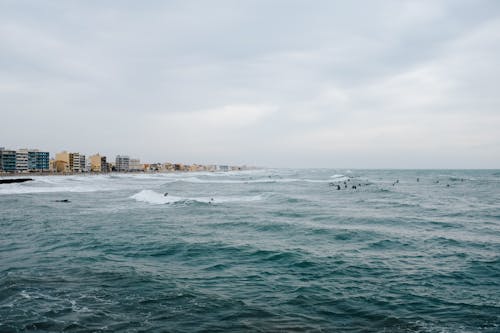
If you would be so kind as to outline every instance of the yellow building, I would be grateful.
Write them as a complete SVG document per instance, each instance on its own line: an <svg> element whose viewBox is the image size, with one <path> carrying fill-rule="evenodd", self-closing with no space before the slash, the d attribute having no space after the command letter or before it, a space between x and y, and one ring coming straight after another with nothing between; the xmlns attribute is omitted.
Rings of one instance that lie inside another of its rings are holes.
<svg viewBox="0 0 500 333"><path fill-rule="evenodd" d="M70 170L70 153L66 151L62 151L64 152L56 153L55 162L55 170L58 172L69 172Z"/></svg>
<svg viewBox="0 0 500 333"><path fill-rule="evenodd" d="M101 172L101 157L99 154L95 154L95 155L90 156L90 160L91 172Z"/></svg>
<svg viewBox="0 0 500 333"><path fill-rule="evenodd" d="M67 172L69 169L69 165L67 162L60 160L55 160L54 163L54 170L57 172Z"/></svg>

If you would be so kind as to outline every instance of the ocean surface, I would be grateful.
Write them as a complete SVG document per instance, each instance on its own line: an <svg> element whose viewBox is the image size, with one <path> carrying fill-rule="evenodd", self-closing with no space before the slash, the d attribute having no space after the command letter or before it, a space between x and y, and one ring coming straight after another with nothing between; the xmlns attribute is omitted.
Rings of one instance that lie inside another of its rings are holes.
<svg viewBox="0 0 500 333"><path fill-rule="evenodd" d="M224 173L117 174L90 176L38 176L33 182L0 185L0 332L60 332L484 332L500 332L500 171L422 170L330 170L326 169L286 170L267 169Z"/></svg>

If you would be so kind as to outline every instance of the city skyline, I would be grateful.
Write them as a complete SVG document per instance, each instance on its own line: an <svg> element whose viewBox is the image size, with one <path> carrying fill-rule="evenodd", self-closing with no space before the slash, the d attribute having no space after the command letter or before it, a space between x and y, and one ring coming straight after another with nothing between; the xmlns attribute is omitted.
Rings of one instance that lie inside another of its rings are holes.
<svg viewBox="0 0 500 333"><path fill-rule="evenodd" d="M17 149L7 148L0 146L0 176L16 175L33 173L36 174L64 174L87 173L130 172L166 172L181 171L185 172L208 171L212 172L219 171L237 171L255 169L255 166L218 164L209 164L197 163L187 164L176 161L164 161L160 162L142 161L139 158L121 154L116 155L114 161L110 155L109 157L98 153L88 155L73 151L61 151L52 153L35 148L29 149L25 148Z"/></svg>
<svg viewBox="0 0 500 333"><path fill-rule="evenodd" d="M171 160L193 163L249 165L276 167L387 168L500 168L500 101L496 85L500 72L500 4L496 1L355 1L349 2L265 1L169 2L153 1L146 4L131 1L85 2L0 1L0 119L4 125L0 133L0 146L22 148L35 146L51 152L65 150L88 152L112 156L124 153L149 161Z"/></svg>

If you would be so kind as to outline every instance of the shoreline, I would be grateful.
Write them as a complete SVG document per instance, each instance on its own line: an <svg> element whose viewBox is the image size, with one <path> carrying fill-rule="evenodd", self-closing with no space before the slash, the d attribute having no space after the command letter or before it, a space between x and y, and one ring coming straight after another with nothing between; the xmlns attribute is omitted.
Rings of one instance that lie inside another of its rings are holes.
<svg viewBox="0 0 500 333"><path fill-rule="evenodd" d="M121 171L103 172L36 172L18 173L0 172L0 179L5 178L19 178L43 176L92 176L107 175L130 174L160 174L183 173L188 173L209 172L213 173L220 172L228 173L232 171L184 171L177 170L173 171L149 171L145 172L141 171L125 172Z"/></svg>

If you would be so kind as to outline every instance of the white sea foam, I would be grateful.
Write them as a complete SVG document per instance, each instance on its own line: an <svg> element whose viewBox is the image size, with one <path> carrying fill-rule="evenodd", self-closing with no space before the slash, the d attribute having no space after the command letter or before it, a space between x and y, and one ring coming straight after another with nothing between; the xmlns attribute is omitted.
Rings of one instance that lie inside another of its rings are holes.
<svg viewBox="0 0 500 333"><path fill-rule="evenodd" d="M211 184L241 184L264 183L287 183L298 182L321 183L326 183L331 182L331 180L325 179L311 179L289 178L271 178L249 179L223 179L219 180L205 179L201 179L197 177L188 177L177 180L190 183Z"/></svg>
<svg viewBox="0 0 500 333"><path fill-rule="evenodd" d="M31 299L31 296L24 290L22 290L20 294L23 298L27 299Z"/></svg>
<svg viewBox="0 0 500 333"><path fill-rule="evenodd" d="M147 175L133 175L83 175L61 176L34 176L32 181L23 183L3 184L0 187L0 195L30 194L45 193L72 192L91 192L110 191L139 188L152 183L169 183L177 181L176 179L161 177L150 177Z"/></svg>
<svg viewBox="0 0 500 333"><path fill-rule="evenodd" d="M0 189L0 195L24 194L43 193L71 192L89 192L104 191L108 189L91 186L55 186L47 187L25 186L21 186L18 184L8 184ZM13 185L15 186L8 186Z"/></svg>
<svg viewBox="0 0 500 333"><path fill-rule="evenodd" d="M169 204L179 202L190 202L211 203L215 204L220 203L239 202L252 201L256 201L264 199L261 195L253 196L246 196L226 197L222 196L206 197L182 197L171 195L164 196L164 194L156 192L152 190L141 190L141 191L129 197L136 200L136 201L149 203L152 204Z"/></svg>
<svg viewBox="0 0 500 333"><path fill-rule="evenodd" d="M345 180L349 179L349 177L341 174L335 174L330 177L332 181L347 181Z"/></svg>
<svg viewBox="0 0 500 333"><path fill-rule="evenodd" d="M290 174L289 177L280 177L279 175L266 173L262 171L242 172L235 173L212 173L208 172L190 173L169 173L147 174L122 174L82 175L60 176L32 176L33 180L25 183L3 184L0 187L0 195L32 194L74 192L98 192L122 190L138 190L178 182L182 182L198 184L262 184L285 183L301 182L308 183L326 183L334 181L340 181L344 178L318 179L306 179L294 177ZM187 198L182 198L179 200L184 200Z"/></svg>

